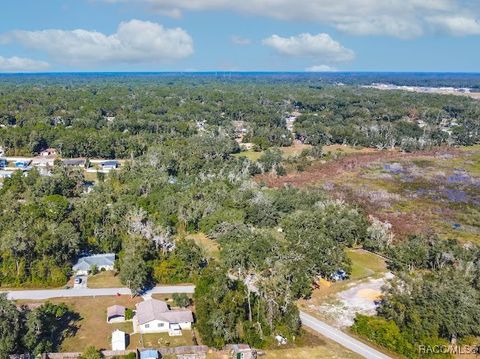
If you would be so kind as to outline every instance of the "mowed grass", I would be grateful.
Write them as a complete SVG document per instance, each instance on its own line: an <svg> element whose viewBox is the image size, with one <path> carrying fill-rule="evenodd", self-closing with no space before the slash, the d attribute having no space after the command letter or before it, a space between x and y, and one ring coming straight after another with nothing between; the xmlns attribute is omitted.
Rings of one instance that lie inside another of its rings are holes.
<svg viewBox="0 0 480 359"><path fill-rule="evenodd" d="M339 345L329 344L331 345L320 346L305 348L283 349L273 350L269 350L265 352L265 356L262 356L262 358L269 359L341 359L358 358L362 358L362 357L352 352L350 352L345 348L344 348Z"/></svg>
<svg viewBox="0 0 480 359"><path fill-rule="evenodd" d="M307 328L302 330L302 335L296 338L295 342L290 342L286 345L278 346L275 343L273 347L261 351L264 355L259 356L259 358L274 359L318 359L322 358L333 359L358 359L362 357L352 352L340 345ZM207 359L224 359L225 357L220 353L211 352L207 354Z"/></svg>
<svg viewBox="0 0 480 359"><path fill-rule="evenodd" d="M65 303L70 309L79 314L80 318L76 324L78 329L74 336L69 337L65 339L61 346L61 351L66 352L75 352L82 351L88 346L92 345L99 349L111 349L111 334L115 329L119 329L129 334L133 332L133 326L131 322L108 324L106 321L106 316L107 308L112 305L122 305L129 308L135 308L135 304L143 300L140 298L131 298L128 296L103 296L100 297L52 298L49 302L58 304ZM37 303L43 303L48 301L28 301L23 300L17 302L18 304ZM128 349L134 349L134 346Z"/></svg>
<svg viewBox="0 0 480 359"><path fill-rule="evenodd" d="M322 336L308 328L302 330L302 335L293 342L289 342L284 346L279 346L265 350L265 358L270 359L293 358L347 358L362 358L340 345Z"/></svg>
<svg viewBox="0 0 480 359"><path fill-rule="evenodd" d="M182 332L182 336L169 336L168 333L146 334L141 334L137 333L130 336L130 342L129 349L140 348L146 348L169 347L186 346L190 346L194 344L192 335L192 331L184 330Z"/></svg>
<svg viewBox="0 0 480 359"><path fill-rule="evenodd" d="M95 275L88 277L87 284L88 288L118 288L125 286L121 283L119 275L113 271L102 271Z"/></svg>
<svg viewBox="0 0 480 359"><path fill-rule="evenodd" d="M382 276L386 273L387 269L385 260L381 257L373 253L366 251L362 249L348 249L346 253L348 257L352 262L352 271L350 277L351 280L357 280L371 277L372 278L377 278Z"/></svg>

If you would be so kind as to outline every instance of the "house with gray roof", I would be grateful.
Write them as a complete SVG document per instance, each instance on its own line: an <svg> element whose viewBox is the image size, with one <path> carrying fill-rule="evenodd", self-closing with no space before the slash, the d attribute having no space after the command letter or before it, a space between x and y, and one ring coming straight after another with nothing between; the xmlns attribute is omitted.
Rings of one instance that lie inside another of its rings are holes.
<svg viewBox="0 0 480 359"><path fill-rule="evenodd" d="M114 305L107 308L107 323L113 323L124 322L125 320L125 316L126 308L122 306L118 305Z"/></svg>
<svg viewBox="0 0 480 359"><path fill-rule="evenodd" d="M84 167L86 163L86 160L81 158L76 158L78 159L72 158L70 159L63 159L62 162L65 166L72 167Z"/></svg>
<svg viewBox="0 0 480 359"><path fill-rule="evenodd" d="M76 275L86 275L92 270L95 265L98 270L113 270L115 261L115 253L107 253L105 254L97 254L89 256L81 257L77 262L72 268Z"/></svg>
<svg viewBox="0 0 480 359"><path fill-rule="evenodd" d="M159 333L168 332L170 336L182 335L182 330L191 330L191 326L193 322L193 313L189 310L171 310L164 301L153 299L149 299L136 304L136 313L133 319L134 332L145 333Z"/></svg>

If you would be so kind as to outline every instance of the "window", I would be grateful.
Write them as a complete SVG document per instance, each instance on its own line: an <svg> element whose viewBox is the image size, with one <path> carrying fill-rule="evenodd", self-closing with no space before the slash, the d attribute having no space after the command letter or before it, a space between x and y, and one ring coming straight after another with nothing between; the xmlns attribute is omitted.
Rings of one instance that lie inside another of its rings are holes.
<svg viewBox="0 0 480 359"><path fill-rule="evenodd" d="M145 324L145 328L149 328L150 326L150 324Z"/></svg>
<svg viewBox="0 0 480 359"><path fill-rule="evenodd" d="M164 326L164 323L158 323L158 327L161 328L165 327Z"/></svg>

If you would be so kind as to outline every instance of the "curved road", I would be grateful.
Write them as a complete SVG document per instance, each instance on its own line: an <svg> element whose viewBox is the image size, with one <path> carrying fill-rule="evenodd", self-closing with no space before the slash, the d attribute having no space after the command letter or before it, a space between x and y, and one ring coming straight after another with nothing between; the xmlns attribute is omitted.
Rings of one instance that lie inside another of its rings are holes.
<svg viewBox="0 0 480 359"><path fill-rule="evenodd" d="M300 318L303 325L332 340L352 351L368 359L392 359L384 354L353 338L339 330L312 316L304 312L300 311ZM100 288L96 289L90 288L74 288L70 289L34 290L23 290L6 292L10 300L43 300L52 298L65 297L114 296L118 294L125 295L131 295L131 291L127 288ZM152 294L165 294L182 293L193 294L195 289L195 285L179 285L177 286L157 286L146 292L142 296L148 296Z"/></svg>
<svg viewBox="0 0 480 359"><path fill-rule="evenodd" d="M350 350L368 359L391 359L390 357L357 340L341 331L327 324L304 312L300 311L300 318L303 325L330 339L340 344Z"/></svg>

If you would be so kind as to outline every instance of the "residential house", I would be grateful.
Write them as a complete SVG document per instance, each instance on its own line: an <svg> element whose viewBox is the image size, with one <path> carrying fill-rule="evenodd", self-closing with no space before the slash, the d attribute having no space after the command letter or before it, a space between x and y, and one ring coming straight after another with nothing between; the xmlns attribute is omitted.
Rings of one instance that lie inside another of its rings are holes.
<svg viewBox="0 0 480 359"><path fill-rule="evenodd" d="M107 322L109 323L113 323L124 322L125 320L125 311L126 311L125 307L118 305L114 305L107 308Z"/></svg>
<svg viewBox="0 0 480 359"><path fill-rule="evenodd" d="M119 161L114 160L110 160L108 161L104 161L100 163L102 169L108 171L113 169L117 169L120 165Z"/></svg>
<svg viewBox="0 0 480 359"><path fill-rule="evenodd" d="M86 162L86 160L84 159L65 159L61 161L65 166L70 167L79 167L83 168L85 166Z"/></svg>
<svg viewBox="0 0 480 359"><path fill-rule="evenodd" d="M148 299L148 300L141 302L136 305L136 313L133 319L134 332L145 333L161 333L165 332L172 336L182 335L182 330L191 330L191 326L193 322L193 313L189 310L171 310L164 301L153 299Z"/></svg>
<svg viewBox="0 0 480 359"><path fill-rule="evenodd" d="M78 275L86 275L92 270L95 265L98 270L113 270L115 261L115 253L108 253L106 254L98 254L89 256L81 257L73 267L73 271Z"/></svg>
<svg viewBox="0 0 480 359"><path fill-rule="evenodd" d="M54 157L58 155L58 151L54 148L48 148L40 152L40 156L47 157Z"/></svg>
<svg viewBox="0 0 480 359"><path fill-rule="evenodd" d="M47 168L45 167L50 167L50 168L54 166L54 163L56 158L55 157L47 156L36 156L38 157L34 157L31 162L31 165L35 167L42 167Z"/></svg>
<svg viewBox="0 0 480 359"><path fill-rule="evenodd" d="M112 334L111 347L112 345L112 351L124 351L126 348L127 343L126 342L126 333L117 329Z"/></svg>

